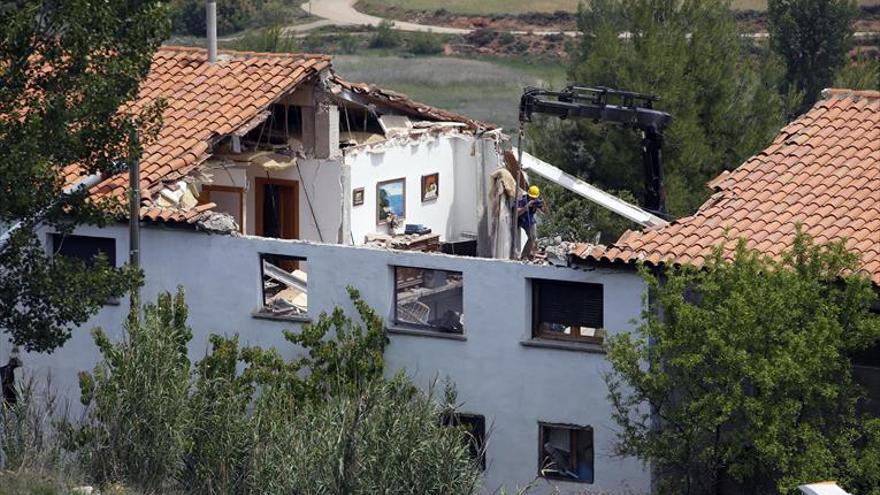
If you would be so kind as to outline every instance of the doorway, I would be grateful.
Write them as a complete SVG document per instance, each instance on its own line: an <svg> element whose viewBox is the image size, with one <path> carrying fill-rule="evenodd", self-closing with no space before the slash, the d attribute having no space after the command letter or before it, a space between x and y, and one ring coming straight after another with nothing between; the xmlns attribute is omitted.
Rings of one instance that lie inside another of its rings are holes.
<svg viewBox="0 0 880 495"><path fill-rule="evenodd" d="M255 178L255 235L263 237L290 239L299 239L298 181L261 178Z"/></svg>

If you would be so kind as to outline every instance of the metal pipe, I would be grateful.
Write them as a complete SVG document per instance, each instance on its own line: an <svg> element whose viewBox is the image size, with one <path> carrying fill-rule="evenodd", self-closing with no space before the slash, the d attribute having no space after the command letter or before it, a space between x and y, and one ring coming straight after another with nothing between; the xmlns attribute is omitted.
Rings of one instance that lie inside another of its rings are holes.
<svg viewBox="0 0 880 495"><path fill-rule="evenodd" d="M136 269L140 267L140 205L141 197L139 179L140 181L139 158L137 151L138 135L137 130L132 130L130 137L129 180L129 265ZM130 317L132 321L136 321L139 308L139 287L133 284L130 295Z"/></svg>
<svg viewBox="0 0 880 495"><path fill-rule="evenodd" d="M216 4L216 0L208 0L206 6L207 45L208 57L208 62L214 64L217 60L217 27Z"/></svg>

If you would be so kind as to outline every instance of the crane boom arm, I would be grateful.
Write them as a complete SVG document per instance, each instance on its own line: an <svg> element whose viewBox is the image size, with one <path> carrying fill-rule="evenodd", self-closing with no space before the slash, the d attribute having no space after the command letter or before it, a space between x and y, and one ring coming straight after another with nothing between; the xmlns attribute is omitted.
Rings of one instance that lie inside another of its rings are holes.
<svg viewBox="0 0 880 495"><path fill-rule="evenodd" d="M658 97L600 87L596 88L576 86L571 86L557 92L532 87L526 88L521 98L519 119L521 126L531 121L533 114L537 113L557 116L562 119L573 118L585 118L600 122L608 122L643 131L642 152L646 192L645 205L647 209L661 214L665 212L662 172L661 151L664 131L672 119L669 114L652 108L653 101L658 101Z"/></svg>

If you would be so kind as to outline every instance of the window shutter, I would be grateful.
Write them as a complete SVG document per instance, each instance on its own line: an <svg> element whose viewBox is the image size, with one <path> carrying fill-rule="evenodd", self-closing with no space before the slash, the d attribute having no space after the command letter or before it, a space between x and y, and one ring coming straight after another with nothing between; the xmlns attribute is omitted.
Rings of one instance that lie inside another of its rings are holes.
<svg viewBox="0 0 880 495"><path fill-rule="evenodd" d="M603 301L603 286L599 284L551 281L536 281L538 288L538 301L539 321L543 323L560 324L568 326L577 326L595 328L604 328Z"/></svg>

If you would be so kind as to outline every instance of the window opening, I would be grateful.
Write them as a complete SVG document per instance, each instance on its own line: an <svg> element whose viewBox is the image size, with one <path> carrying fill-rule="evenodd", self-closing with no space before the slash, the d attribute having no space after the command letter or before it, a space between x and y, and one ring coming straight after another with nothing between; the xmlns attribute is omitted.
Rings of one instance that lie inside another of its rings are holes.
<svg viewBox="0 0 880 495"><path fill-rule="evenodd" d="M533 336L555 339L582 341L601 344L604 337L603 288L601 284L545 280L532 280L533 296Z"/></svg>
<svg viewBox="0 0 880 495"><path fill-rule="evenodd" d="M463 300L463 277L461 272L432 269L401 267L395 267L395 312L394 319L397 324L449 333L463 334L464 329Z"/></svg>
<svg viewBox="0 0 880 495"><path fill-rule="evenodd" d="M275 316L305 316L308 312L308 278L306 268L306 258L271 254L262 254L260 258L261 264L262 292L262 303L259 313Z"/></svg>
<svg viewBox="0 0 880 495"><path fill-rule="evenodd" d="M485 442L486 436L486 424L484 415L457 413L446 413L441 418L441 423L446 426L457 427L461 429L463 434L463 440L468 447L471 458L479 465L481 470L486 470L486 446Z"/></svg>
<svg viewBox="0 0 880 495"><path fill-rule="evenodd" d="M539 475L546 478L588 483L594 483L594 456L593 431L591 427L539 423L539 447L540 453L539 464L540 468Z"/></svg>
<svg viewBox="0 0 880 495"><path fill-rule="evenodd" d="M98 237L78 235L73 235L51 234L52 250L54 254L81 261L88 266L93 266L99 253L103 253L106 257L110 267L116 267L116 240L112 238Z"/></svg>

